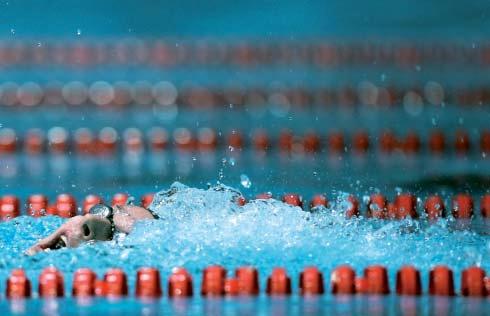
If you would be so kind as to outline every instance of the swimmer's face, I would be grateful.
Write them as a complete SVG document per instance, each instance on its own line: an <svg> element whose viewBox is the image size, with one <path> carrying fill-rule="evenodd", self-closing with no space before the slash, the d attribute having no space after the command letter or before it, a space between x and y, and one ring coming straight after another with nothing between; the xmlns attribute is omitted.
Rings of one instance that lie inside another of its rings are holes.
<svg viewBox="0 0 490 316"><path fill-rule="evenodd" d="M110 223L107 219L94 215L88 214L83 216L76 216L70 219L66 222L55 232L46 238L40 241L26 252L28 255L32 255L38 252L50 249L59 249L65 247L77 247L82 243L94 240L108 240L112 233L112 228Z"/></svg>
<svg viewBox="0 0 490 316"><path fill-rule="evenodd" d="M72 247L76 247L82 243L93 240L107 240L111 234L111 224L107 219L97 216L86 214L88 215L74 217L65 223L63 230L58 240L60 246Z"/></svg>

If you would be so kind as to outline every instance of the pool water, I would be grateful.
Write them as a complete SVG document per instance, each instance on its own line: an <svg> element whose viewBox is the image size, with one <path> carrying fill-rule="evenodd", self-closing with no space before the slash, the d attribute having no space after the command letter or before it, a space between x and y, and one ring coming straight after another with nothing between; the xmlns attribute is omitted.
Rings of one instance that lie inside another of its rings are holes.
<svg viewBox="0 0 490 316"><path fill-rule="evenodd" d="M134 285L135 272L139 267L150 266L159 268L165 276L174 267L183 266L194 275L195 283L199 285L200 273L204 267L214 264L220 264L230 269L245 265L252 265L258 268L263 282L274 266L285 266L292 275L297 275L305 266L316 265L323 271L332 271L337 265L350 264L360 273L364 267L373 264L383 264L391 271L390 280L394 286L394 272L403 265L412 264L421 269L425 289L429 269L436 264L446 264L458 272L471 265L478 265L485 269L490 269L489 255L490 245L487 232L458 228L453 218L442 219L432 224L422 220L389 221L361 218L345 219L344 212L349 206L345 192L337 192L332 198L331 208L310 213L274 200L254 200L241 207L236 205L232 198L237 192L224 186L214 186L208 189L196 189L176 183L171 187L177 192L151 207L161 216L161 220L143 221L138 223L131 234L121 241L102 242L84 245L76 249L64 249L42 253L30 258L22 253L39 238L53 231L63 220L56 217L41 218L21 217L0 225L1 244L0 249L1 278L5 279L12 268L24 267L33 281L45 266L53 265L65 272L72 272L81 267L89 267L101 275L110 267L120 267L128 273L130 285ZM66 289L70 288L70 278L66 278Z"/></svg>

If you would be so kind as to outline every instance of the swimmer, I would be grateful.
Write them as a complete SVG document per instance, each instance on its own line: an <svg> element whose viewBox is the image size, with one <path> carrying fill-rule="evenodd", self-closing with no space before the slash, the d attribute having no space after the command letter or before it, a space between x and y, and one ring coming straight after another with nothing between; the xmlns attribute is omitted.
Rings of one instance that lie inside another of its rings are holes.
<svg viewBox="0 0 490 316"><path fill-rule="evenodd" d="M71 248L77 247L85 242L98 241L119 240L118 236L128 234L131 232L137 221L146 220L153 220L160 219L164 220L168 213L165 209L164 205L172 205L176 199L174 195L180 192L185 195L191 193L200 194L195 192L190 188L180 183L176 182L167 190L163 190L155 194L151 205L146 208L129 204L125 205L118 205L111 207L103 204L99 204L92 207L86 215L78 216L68 219L65 223L49 236L39 241L24 253L31 256L43 251L55 250L66 247ZM230 200L230 205L237 205L236 201L243 197L240 192L223 185L218 185L208 188L208 190L219 192L223 192Z"/></svg>
<svg viewBox="0 0 490 316"><path fill-rule="evenodd" d="M112 240L115 234L119 233L126 234L130 233L136 221L145 220L157 219L158 217L155 213L148 209L142 207L131 205L114 206L113 208L104 204L99 204L92 207L88 214L71 218L49 236L39 241L25 252L28 255L33 255L42 251L59 249L65 247L76 247L85 242L94 241L103 241Z"/></svg>

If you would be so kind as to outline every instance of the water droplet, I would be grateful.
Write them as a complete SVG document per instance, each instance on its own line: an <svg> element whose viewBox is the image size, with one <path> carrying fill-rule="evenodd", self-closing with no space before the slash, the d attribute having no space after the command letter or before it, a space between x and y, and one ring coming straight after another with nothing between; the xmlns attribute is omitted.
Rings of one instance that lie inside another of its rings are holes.
<svg viewBox="0 0 490 316"><path fill-rule="evenodd" d="M240 177L240 182L243 187L247 188L247 189L251 187L252 185L251 181L247 175L243 174L241 174Z"/></svg>

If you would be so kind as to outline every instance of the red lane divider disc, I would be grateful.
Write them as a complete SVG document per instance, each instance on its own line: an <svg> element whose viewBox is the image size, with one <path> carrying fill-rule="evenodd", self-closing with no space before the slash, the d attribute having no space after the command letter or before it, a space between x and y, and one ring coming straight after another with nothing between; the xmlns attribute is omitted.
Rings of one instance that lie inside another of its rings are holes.
<svg viewBox="0 0 490 316"><path fill-rule="evenodd" d="M223 267L219 266L209 266L203 271L201 289L201 295L206 296L221 296L225 294L225 288L224 290L225 285L226 271Z"/></svg>
<svg viewBox="0 0 490 316"><path fill-rule="evenodd" d="M395 136L391 131L387 130L388 131L383 131L379 137L379 147L382 153L388 154L395 150L398 146L398 141L397 141Z"/></svg>
<svg viewBox="0 0 490 316"><path fill-rule="evenodd" d="M247 202L246 198L242 196L240 196L236 198L235 203L239 206L244 206Z"/></svg>
<svg viewBox="0 0 490 316"><path fill-rule="evenodd" d="M453 273L448 267L444 266L436 266L430 271L429 276L429 295L448 296L455 296L454 288Z"/></svg>
<svg viewBox="0 0 490 316"><path fill-rule="evenodd" d="M443 199L440 196L436 195L432 195L427 198L424 205L424 209L429 219L432 220L436 219L440 217L445 217L445 213L446 213Z"/></svg>
<svg viewBox="0 0 490 316"><path fill-rule="evenodd" d="M213 129L209 128L200 128L197 133L197 137L198 149L202 151L212 151L216 150L218 143L216 132Z"/></svg>
<svg viewBox="0 0 490 316"><path fill-rule="evenodd" d="M175 147L180 150L186 151L190 151L194 149L196 144L195 140L190 130L186 128L178 128L174 130L173 135L173 139Z"/></svg>
<svg viewBox="0 0 490 316"><path fill-rule="evenodd" d="M252 141L253 141L254 148L259 151L267 151L270 147L270 141L266 131L262 130L257 130L253 135Z"/></svg>
<svg viewBox="0 0 490 316"><path fill-rule="evenodd" d="M56 297L64 297L64 283L62 274L54 267L49 267L44 269L39 277L38 292L40 297L46 298L49 297L53 298Z"/></svg>
<svg viewBox="0 0 490 316"><path fill-rule="evenodd" d="M321 142L319 136L314 132L309 132L304 135L303 142L303 146L304 152L309 153L316 153L320 151L321 146Z"/></svg>
<svg viewBox="0 0 490 316"><path fill-rule="evenodd" d="M481 198L480 205L480 210L482 217L486 218L490 218L490 194L486 194Z"/></svg>
<svg viewBox="0 0 490 316"><path fill-rule="evenodd" d="M96 279L94 282L94 295L98 297L103 297L107 296L107 285L105 281L103 280Z"/></svg>
<svg viewBox="0 0 490 316"><path fill-rule="evenodd" d="M189 297L193 295L192 276L183 268L174 268L170 277L168 281L168 293L169 297Z"/></svg>
<svg viewBox="0 0 490 316"><path fill-rule="evenodd" d="M72 295L75 297L87 297L95 295L95 286L96 274L91 270L86 268L82 268L75 271L73 278L73 282Z"/></svg>
<svg viewBox="0 0 490 316"><path fill-rule="evenodd" d="M344 152L345 151L345 147L344 136L342 132L336 132L338 131L334 132L331 132L327 137L328 149L330 153L335 154L340 154Z"/></svg>
<svg viewBox="0 0 490 316"><path fill-rule="evenodd" d="M117 146L118 139L118 135L117 131L113 128L109 127L105 127L99 131L97 142L97 153L105 154L112 153L116 150Z"/></svg>
<svg viewBox="0 0 490 316"><path fill-rule="evenodd" d="M75 199L72 195L68 194L59 194L57 197L55 206L57 215L64 218L69 218L75 216L77 212L76 200Z"/></svg>
<svg viewBox="0 0 490 316"><path fill-rule="evenodd" d="M461 278L461 294L464 296L478 296L482 297L489 294L486 287L485 280L485 271L479 267L474 266L466 269L462 271Z"/></svg>
<svg viewBox="0 0 490 316"><path fill-rule="evenodd" d="M128 128L124 131L123 136L124 150L125 150L129 152L139 152L143 151L144 147L144 143L143 136L142 132L139 129L135 128Z"/></svg>
<svg viewBox="0 0 490 316"><path fill-rule="evenodd" d="M265 193L261 193L256 195L256 199L263 199L267 200L268 199L272 199L273 197L271 193L267 192Z"/></svg>
<svg viewBox="0 0 490 316"><path fill-rule="evenodd" d="M398 295L421 295L422 292L421 287L421 281L420 272L412 266L404 266L397 272L396 279L396 290Z"/></svg>
<svg viewBox="0 0 490 316"><path fill-rule="evenodd" d="M89 129L85 128L80 128L74 131L74 144L75 150L79 153L83 154L87 154L96 153L96 149L97 143L93 134Z"/></svg>
<svg viewBox="0 0 490 316"><path fill-rule="evenodd" d="M120 205L121 206L126 204L129 198L129 195L125 193L117 193L113 195L112 200L111 202L112 206Z"/></svg>
<svg viewBox="0 0 490 316"><path fill-rule="evenodd" d="M15 152L17 147L17 137L13 129L7 128L3 128L1 129L0 130L0 153L6 153L10 154Z"/></svg>
<svg viewBox="0 0 490 316"><path fill-rule="evenodd" d="M83 205L82 210L83 214L88 214L91 208L95 205L103 203L103 199L99 196L97 195L91 194L86 196L83 202Z"/></svg>
<svg viewBox="0 0 490 316"><path fill-rule="evenodd" d="M352 145L354 153L359 154L364 154L369 150L370 144L369 136L367 132L365 131L358 131L353 135L352 140Z"/></svg>
<svg viewBox="0 0 490 316"><path fill-rule="evenodd" d="M236 296L240 295L240 291L239 280L236 278L226 278L224 282L224 292L226 296Z"/></svg>
<svg viewBox="0 0 490 316"><path fill-rule="evenodd" d="M412 154L416 154L420 151L421 143L419 136L415 133L413 132L409 132L411 133L408 133L403 141L402 146L404 153L414 155Z"/></svg>
<svg viewBox="0 0 490 316"><path fill-rule="evenodd" d="M387 201L385 197L383 195L379 194L373 194L371 196L367 206L367 217L371 217L375 218L384 219L386 218L387 208Z"/></svg>
<svg viewBox="0 0 490 316"><path fill-rule="evenodd" d="M158 270L154 268L145 267L141 268L137 271L136 284L136 288L135 295L138 297L153 298L162 297L162 291L160 278L160 274Z"/></svg>
<svg viewBox="0 0 490 316"><path fill-rule="evenodd" d="M282 199L283 202L292 206L297 206L301 208L303 208L303 197L297 194L289 193L290 194L285 194Z"/></svg>
<svg viewBox="0 0 490 316"><path fill-rule="evenodd" d="M346 214L346 218L351 218L354 216L359 216L359 203L357 199L357 198L352 195L349 195L347 198L347 205L348 205L347 209L345 213Z"/></svg>
<svg viewBox="0 0 490 316"><path fill-rule="evenodd" d="M59 154L66 153L68 149L69 146L68 141L69 136L68 132L65 128L59 127L54 127L47 131L47 136L49 148L51 152Z"/></svg>
<svg viewBox="0 0 490 316"><path fill-rule="evenodd" d="M6 195L0 198L0 219L3 221L12 219L19 216L20 214L20 204L19 200L16 196L10 195Z"/></svg>
<svg viewBox="0 0 490 316"><path fill-rule="evenodd" d="M45 140L45 136L42 130L33 128L35 129L29 129L26 133L24 137L24 149L27 154L38 154L43 152L44 150Z"/></svg>
<svg viewBox="0 0 490 316"><path fill-rule="evenodd" d="M31 296L31 282L27 277L23 269L16 269L11 272L9 277L6 282L6 292L5 296L9 299L18 299L27 298Z"/></svg>
<svg viewBox="0 0 490 316"><path fill-rule="evenodd" d="M290 130L282 130L279 135L278 140L278 146L280 151L288 153L292 151L293 147L294 140L294 136Z"/></svg>
<svg viewBox="0 0 490 316"><path fill-rule="evenodd" d="M355 287L356 293L361 294L368 294L368 290L369 290L368 286L368 282L366 278L364 277L356 277L355 280Z"/></svg>
<svg viewBox="0 0 490 316"><path fill-rule="evenodd" d="M147 193L141 197L141 206L145 208L148 208L151 204L153 200L154 196L154 193Z"/></svg>
<svg viewBox="0 0 490 316"><path fill-rule="evenodd" d="M256 269L252 267L240 267L236 269L235 274L237 280L239 284L239 295L245 295L254 296L259 294L259 290L258 273Z"/></svg>
<svg viewBox="0 0 490 316"><path fill-rule="evenodd" d="M430 134L428 142L430 152L434 153L435 154L442 154L445 150L446 146L445 137L441 130L435 130Z"/></svg>
<svg viewBox="0 0 490 316"><path fill-rule="evenodd" d="M325 195L321 194L318 194L314 195L310 203L310 209L311 209L318 206L328 207L328 201Z"/></svg>
<svg viewBox="0 0 490 316"><path fill-rule="evenodd" d="M266 292L269 295L277 296L290 295L292 291L291 288L291 280L284 268L274 268L271 274L267 279Z"/></svg>
<svg viewBox="0 0 490 316"><path fill-rule="evenodd" d="M418 215L416 209L416 199L414 195L410 194L401 194L397 196L396 196L395 200L396 212L396 218L398 219L402 219L408 217L414 218L418 217Z"/></svg>
<svg viewBox="0 0 490 316"><path fill-rule="evenodd" d="M122 270L117 268L113 268L108 270L104 276L105 292L107 297L120 297L128 295L128 290L127 279L126 274Z"/></svg>
<svg viewBox="0 0 490 316"><path fill-rule="evenodd" d="M227 142L230 147L234 150L238 150L243 149L244 145L244 140L242 134L236 131L232 131L228 136Z"/></svg>
<svg viewBox="0 0 490 316"><path fill-rule="evenodd" d="M481 152L486 154L490 154L490 131L488 130L484 131L482 131L480 135L480 148Z"/></svg>
<svg viewBox="0 0 490 316"><path fill-rule="evenodd" d="M165 150L168 146L169 140L169 136L167 130L163 128L158 127L154 127L149 130L148 135L149 140L150 144L150 148L154 151L160 151Z"/></svg>
<svg viewBox="0 0 490 316"><path fill-rule="evenodd" d="M355 280L356 280L355 272L350 266L345 265L337 267L332 273L331 276L331 288L332 294L339 295L348 295L355 294L356 290L356 284Z"/></svg>
<svg viewBox="0 0 490 316"><path fill-rule="evenodd" d="M454 143L456 153L461 154L465 154L470 150L471 146L471 144L469 136L466 132L467 131L459 130L456 133Z"/></svg>
<svg viewBox="0 0 490 316"><path fill-rule="evenodd" d="M38 217L43 216L47 213L46 212L48 205L48 200L46 196L41 194L33 194L28 197L26 211L27 209L27 215L34 217Z"/></svg>
<svg viewBox="0 0 490 316"><path fill-rule="evenodd" d="M300 282L299 280L300 294L303 295L320 295L324 293L324 289L323 276L321 272L315 267L306 267L300 274Z"/></svg>
<svg viewBox="0 0 490 316"><path fill-rule="evenodd" d="M473 202L472 197L468 194L458 194L453 198L452 209L452 213L455 218L459 218L466 219L471 218L473 215Z"/></svg>
<svg viewBox="0 0 490 316"><path fill-rule="evenodd" d="M373 294L384 295L389 294L390 290L389 287L387 271L385 267L377 265L367 267L364 271L364 277L367 283L367 294Z"/></svg>

